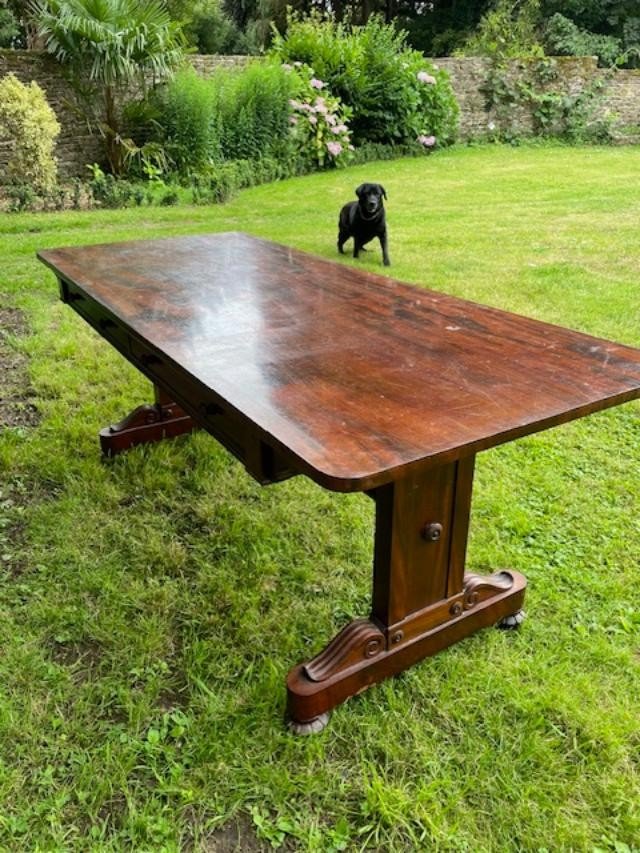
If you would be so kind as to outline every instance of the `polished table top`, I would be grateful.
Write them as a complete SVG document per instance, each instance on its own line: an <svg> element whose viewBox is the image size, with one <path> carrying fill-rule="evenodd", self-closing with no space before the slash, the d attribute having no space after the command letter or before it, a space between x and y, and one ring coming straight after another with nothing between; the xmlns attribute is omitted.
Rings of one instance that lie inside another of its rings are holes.
<svg viewBox="0 0 640 853"><path fill-rule="evenodd" d="M348 490L368 489L400 477L409 465L448 461L640 396L640 350L409 285L237 232L47 250L38 254L64 280L70 281L163 355L216 394L221 403L248 418L272 445L286 449L304 472L329 489Z"/></svg>

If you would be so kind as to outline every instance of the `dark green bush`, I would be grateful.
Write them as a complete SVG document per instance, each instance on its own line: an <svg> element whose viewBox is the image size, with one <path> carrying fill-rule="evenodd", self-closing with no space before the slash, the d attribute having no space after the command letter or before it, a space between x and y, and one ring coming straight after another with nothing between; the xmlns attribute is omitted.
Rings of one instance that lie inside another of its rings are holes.
<svg viewBox="0 0 640 853"><path fill-rule="evenodd" d="M14 47L14 41L20 36L20 24L11 10L0 6L0 48L10 47Z"/></svg>
<svg viewBox="0 0 640 853"><path fill-rule="evenodd" d="M197 0L191 8L189 20L185 23L184 32L190 43L195 46L199 54L245 54L254 52L251 48L248 40L244 33L240 30L234 20L226 14L219 0Z"/></svg>
<svg viewBox="0 0 640 853"><path fill-rule="evenodd" d="M179 201L179 196L178 192L174 189L168 189L160 198L159 202L160 206L171 206L176 205Z"/></svg>
<svg viewBox="0 0 640 853"><path fill-rule="evenodd" d="M609 35L602 35L589 32L580 28L572 21L560 13L555 13L548 21L545 27L545 46L548 52L556 55L597 56L601 65L614 65L623 52L622 40Z"/></svg>
<svg viewBox="0 0 640 853"><path fill-rule="evenodd" d="M22 182L18 182L10 185L5 189L5 194L9 201L8 211L12 212L20 212L32 209L38 197L30 185Z"/></svg>
<svg viewBox="0 0 640 853"><path fill-rule="evenodd" d="M91 177L88 183L91 200L100 206L110 208L128 207L134 199L134 187L130 182L117 178L111 174L105 174L97 164L88 167L91 173Z"/></svg>
<svg viewBox="0 0 640 853"><path fill-rule="evenodd" d="M447 74L427 62L422 55L407 46L405 33L397 31L374 15L363 27L341 24L313 15L307 18L291 17L286 36L275 35L272 53L281 61L288 64L303 63L313 68L315 75L327 85L331 94L336 96L353 111L350 126L355 146L370 142L389 144L405 144L414 142L419 136L435 137L439 145L453 141L457 124L458 108Z"/></svg>

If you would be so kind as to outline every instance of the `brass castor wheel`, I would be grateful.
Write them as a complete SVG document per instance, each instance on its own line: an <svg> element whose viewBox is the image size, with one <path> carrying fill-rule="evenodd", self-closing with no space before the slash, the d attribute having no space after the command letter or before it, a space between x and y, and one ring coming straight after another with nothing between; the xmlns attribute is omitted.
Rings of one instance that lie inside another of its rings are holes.
<svg viewBox="0 0 640 853"><path fill-rule="evenodd" d="M520 610L513 614L505 617L497 623L496 627L501 630L517 630L523 622L526 617L526 611Z"/></svg>
<svg viewBox="0 0 640 853"><path fill-rule="evenodd" d="M290 719L286 722L290 732L295 735L308 735L317 734L324 730L328 723L330 718L330 712L326 712L311 720L300 722Z"/></svg>

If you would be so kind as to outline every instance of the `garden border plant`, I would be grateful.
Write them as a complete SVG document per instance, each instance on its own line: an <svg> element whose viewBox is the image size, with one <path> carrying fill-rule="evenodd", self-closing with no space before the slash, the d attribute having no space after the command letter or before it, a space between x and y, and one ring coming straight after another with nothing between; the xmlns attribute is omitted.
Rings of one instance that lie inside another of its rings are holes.
<svg viewBox="0 0 640 853"><path fill-rule="evenodd" d="M179 55L178 33L168 29L153 0L146 12L158 29L140 47L140 65L134 68L136 53L133 43L142 12L121 35L125 53L120 58L110 25L126 10L140 7L140 0L118 0L112 18L91 7L90 0L39 0L41 32L46 36L48 48L76 74L75 88L80 96L101 93L107 122L99 123L105 139L110 175L101 164L87 164L91 176L84 195L77 186L52 190L47 198L34 199L26 186L13 206L17 209L99 205L109 207L175 202L184 195L180 187L190 187L194 203L223 202L243 187L326 168L375 159L426 153L453 140L459 110L446 72L433 67L423 56L407 47L404 35L374 16L364 27L347 27L314 15L306 19L291 17L292 36L279 37L271 55L238 68L220 69L206 79L190 67L168 74ZM307 43L327 45L349 59L341 82L320 53L316 56L330 77L302 60L283 61L283 53L297 50L300 35ZM144 68L151 68L165 78L158 87L144 88ZM155 53L164 38L173 50L159 61ZM131 85L135 78L141 87L135 97ZM358 84L345 89L344 79ZM353 103L341 97L345 90Z"/></svg>
<svg viewBox="0 0 640 853"><path fill-rule="evenodd" d="M447 73L434 65L421 54L407 46L407 34L382 21L378 15L372 15L364 26L357 26L315 13L305 17L289 13L285 35L274 32L271 55L290 65L301 64L313 69L315 74L352 113L350 126L355 147L368 142L396 145L408 145L428 138L431 144L447 145L455 138L459 110Z"/></svg>
<svg viewBox="0 0 640 853"><path fill-rule="evenodd" d="M9 155L5 171L9 197L16 203L19 209L28 205L39 194L50 194L55 190L57 181L57 163L54 153L55 142L60 132L60 125L41 87L33 80L28 86L21 82L15 75L11 73L0 79L0 142L9 144Z"/></svg>

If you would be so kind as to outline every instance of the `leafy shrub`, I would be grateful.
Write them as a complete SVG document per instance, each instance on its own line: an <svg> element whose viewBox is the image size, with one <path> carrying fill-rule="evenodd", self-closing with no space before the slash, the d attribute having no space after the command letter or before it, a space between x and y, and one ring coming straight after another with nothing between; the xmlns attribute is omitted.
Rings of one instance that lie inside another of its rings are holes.
<svg viewBox="0 0 640 853"><path fill-rule="evenodd" d="M8 208L9 212L20 212L33 209L38 197L30 185L19 182L11 185L6 191L6 195L9 200L9 204Z"/></svg>
<svg viewBox="0 0 640 853"><path fill-rule="evenodd" d="M179 196L178 192L174 189L169 189L160 197L159 204L162 206L171 206L176 205L179 201Z"/></svg>
<svg viewBox="0 0 640 853"><path fill-rule="evenodd" d="M351 26L312 15L306 18L290 17L286 36L275 35L272 53L286 64L304 63L313 69L317 77L326 82L330 92L352 110L351 128L355 145L371 142L387 144L405 144L414 142L419 135L435 137L440 145L453 140L457 122L458 108L447 74L428 63L421 54L407 46L405 33L396 31L392 25L386 25L376 16L370 17L365 27Z"/></svg>
<svg viewBox="0 0 640 853"><path fill-rule="evenodd" d="M127 181L117 178L111 174L105 174L97 164L86 167L91 171L91 177L88 185L92 200L102 206L109 208L119 208L129 206L134 198L134 186Z"/></svg>
<svg viewBox="0 0 640 853"><path fill-rule="evenodd" d="M34 82L27 86L19 81L12 73L0 79L0 141L10 142L12 149L6 169L6 174L0 175L0 179L19 184L29 184L35 193L45 193L53 189L57 180L57 165L53 154L56 139L60 131L60 126L41 88Z"/></svg>
<svg viewBox="0 0 640 853"><path fill-rule="evenodd" d="M283 65L286 71L301 78L297 98L289 101L293 114L289 119L293 127L293 137L303 159L313 166L322 168L328 162L340 164L348 158L352 149L350 131L346 123L350 117L351 111L343 106L338 99L325 92L325 85L323 81L313 76L312 70L303 66L297 73L291 65Z"/></svg>
<svg viewBox="0 0 640 853"><path fill-rule="evenodd" d="M549 20L545 28L545 42L548 51L552 54L582 56L589 55L598 56L600 65L614 65L623 51L621 40L609 35L600 35L581 29L577 25L560 13L555 13Z"/></svg>
<svg viewBox="0 0 640 853"><path fill-rule="evenodd" d="M11 10L0 6L0 47L12 47L14 42L20 34L20 26L15 16Z"/></svg>
<svg viewBox="0 0 640 853"><path fill-rule="evenodd" d="M456 55L487 56L500 60L519 57L540 57L544 55L544 51L538 41L538 23L540 19L540 0L498 0L481 19L476 30L463 47L456 51Z"/></svg>
<svg viewBox="0 0 640 853"><path fill-rule="evenodd" d="M190 43L194 45L200 54L244 54L252 52L246 37L240 30L233 19L226 15L219 0L197 0L191 8L190 17L184 28L184 32Z"/></svg>

